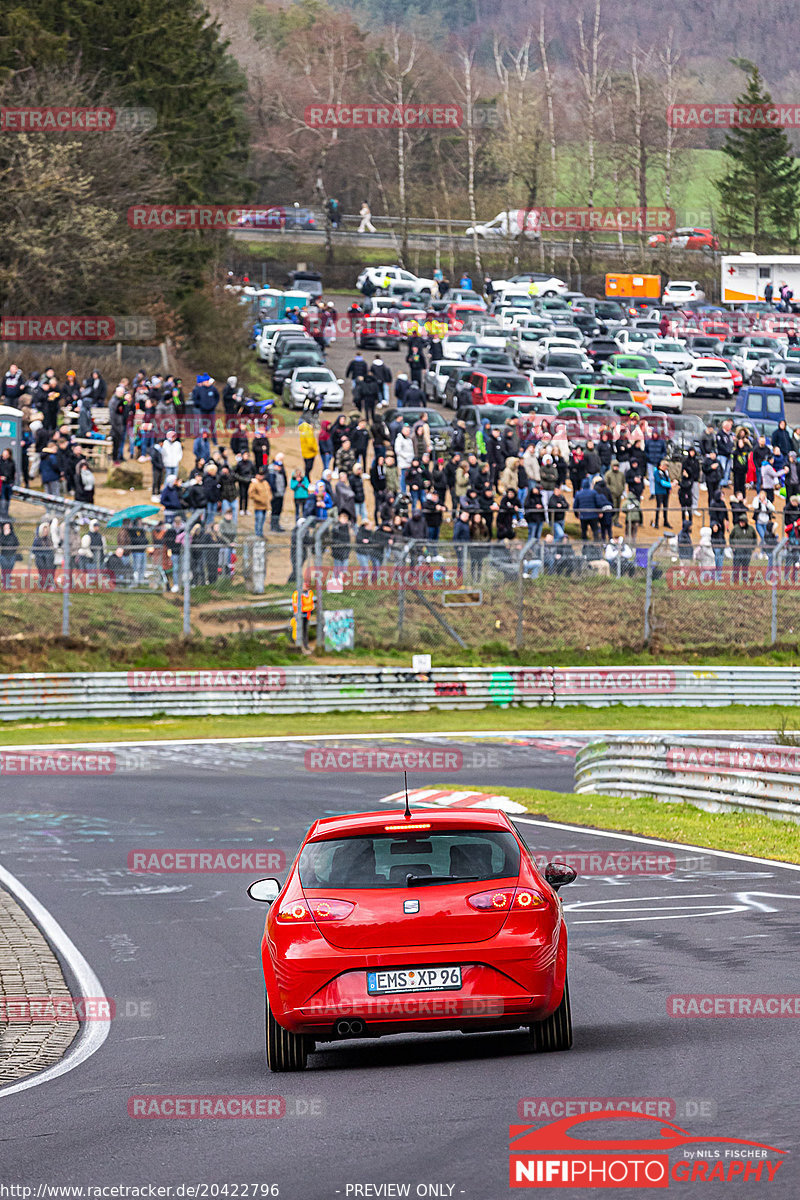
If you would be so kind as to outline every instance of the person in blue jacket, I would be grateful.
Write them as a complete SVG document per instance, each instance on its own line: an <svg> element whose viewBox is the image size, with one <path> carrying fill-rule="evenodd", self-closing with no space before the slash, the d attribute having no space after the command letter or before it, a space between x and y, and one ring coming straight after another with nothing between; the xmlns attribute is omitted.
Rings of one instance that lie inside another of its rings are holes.
<svg viewBox="0 0 800 1200"><path fill-rule="evenodd" d="M575 494L573 502L573 510L580 520L582 540L587 540L589 530L591 530L593 539L598 541L599 535L600 498L593 487L591 478L587 474L582 481L579 489Z"/></svg>

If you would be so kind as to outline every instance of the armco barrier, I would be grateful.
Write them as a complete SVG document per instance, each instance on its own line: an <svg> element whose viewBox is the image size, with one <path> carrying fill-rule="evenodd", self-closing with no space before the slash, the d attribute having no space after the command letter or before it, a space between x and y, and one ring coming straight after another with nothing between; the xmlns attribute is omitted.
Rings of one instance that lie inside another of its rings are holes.
<svg viewBox="0 0 800 1200"><path fill-rule="evenodd" d="M722 739L693 739L689 742L666 736L620 736L592 742L578 751L576 762L576 791L583 794L592 793L625 796L652 796L664 801L687 802L710 811L756 811L777 819L800 822L800 747L762 743L747 745Z"/></svg>
<svg viewBox="0 0 800 1200"><path fill-rule="evenodd" d="M800 670L792 668L692 668L676 666L565 668L550 667L436 668L424 673L397 667L257 668L250 670L164 671L156 670L70 674L25 674L0 676L0 720L169 714L194 715L394 710L399 711L545 705L658 705L797 704L800 700Z"/></svg>

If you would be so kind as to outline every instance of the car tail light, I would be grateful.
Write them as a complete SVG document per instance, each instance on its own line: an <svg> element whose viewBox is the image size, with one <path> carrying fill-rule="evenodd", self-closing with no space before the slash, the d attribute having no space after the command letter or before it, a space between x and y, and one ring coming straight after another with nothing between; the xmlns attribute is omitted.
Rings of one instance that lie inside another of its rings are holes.
<svg viewBox="0 0 800 1200"><path fill-rule="evenodd" d="M431 823L425 823L416 821L410 818L411 823L397 824L388 825L384 827L385 831L392 832L412 832L421 829L431 829Z"/></svg>
<svg viewBox="0 0 800 1200"><path fill-rule="evenodd" d="M512 908L517 911L545 906L547 901L537 892L528 888L518 888L510 887L476 893L468 897L468 902L470 906L479 911L508 911Z"/></svg>
<svg viewBox="0 0 800 1200"><path fill-rule="evenodd" d="M294 924L308 923L314 920L321 922L342 920L349 916L355 907L355 903L336 899L323 899L297 900L285 903L278 912L277 917L278 922Z"/></svg>

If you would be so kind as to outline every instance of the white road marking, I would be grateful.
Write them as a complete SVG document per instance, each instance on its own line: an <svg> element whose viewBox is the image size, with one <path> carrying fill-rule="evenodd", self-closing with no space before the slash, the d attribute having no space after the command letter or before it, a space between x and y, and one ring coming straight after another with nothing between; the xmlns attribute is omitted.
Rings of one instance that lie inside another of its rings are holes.
<svg viewBox="0 0 800 1200"><path fill-rule="evenodd" d="M14 876L0 864L0 882L29 914L55 952L66 962L77 985L79 998L102 997L105 993L101 984L88 962L47 908ZM89 1021L82 1023L77 1037L59 1062L34 1075L0 1089L0 1098L37 1086L67 1073L84 1062L100 1049L108 1036L110 1023L105 1021Z"/></svg>
<svg viewBox="0 0 800 1200"><path fill-rule="evenodd" d="M515 821L538 826L542 828L552 830L559 829L590 836L612 838L618 840L694 851L720 858L724 858L800 872L800 864L796 864L716 849L712 847L670 841L636 835L626 834L611 830L602 830L578 825L537 820L530 818L518 817Z"/></svg>

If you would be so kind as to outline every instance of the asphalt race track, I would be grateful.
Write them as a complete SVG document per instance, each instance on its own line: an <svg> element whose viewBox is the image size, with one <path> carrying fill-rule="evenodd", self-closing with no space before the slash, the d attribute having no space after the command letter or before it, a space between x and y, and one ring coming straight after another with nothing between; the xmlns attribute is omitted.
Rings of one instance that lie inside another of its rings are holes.
<svg viewBox="0 0 800 1200"><path fill-rule="evenodd" d="M667 1016L667 997L675 993L799 993L800 872L681 848L673 874L649 876L585 876L562 892L570 930L570 975L575 1042L571 1053L528 1055L517 1033L417 1035L322 1048L303 1075L270 1075L263 1054L263 983L258 950L265 910L245 896L252 874L132 874L126 863L132 849L280 849L290 862L308 825L320 815L371 808L403 784L394 774L311 772L304 765L311 742L143 747L107 779L5 778L0 819L0 862L50 910L86 958L118 1009L107 1039L93 1056L59 1078L11 1095L2 1096L0 1183L38 1187L43 1184L124 1185L277 1184L281 1197L303 1200L407 1194L490 1200L508 1196L508 1126L527 1119L518 1102L527 1098L652 1097L670 1103L671 1120L695 1136L714 1135L766 1143L787 1152L773 1182L748 1180L735 1194L786 1198L800 1195L797 1068L798 1018L684 1019ZM574 740L556 737L437 741L464 754L464 768L451 776L412 774L409 785L475 786L502 792L504 786L572 787ZM142 1120L127 1115L130 1096L283 1095L287 1115L273 1120ZM518 826L532 849L555 853L638 849L623 838L534 822ZM718 1184L670 1182L670 1187L685 1196L728 1194ZM356 1185L409 1185L409 1191L355 1190ZM609 1188L603 1195L630 1196L631 1190ZM561 1195L561 1189L538 1186L538 1194Z"/></svg>

